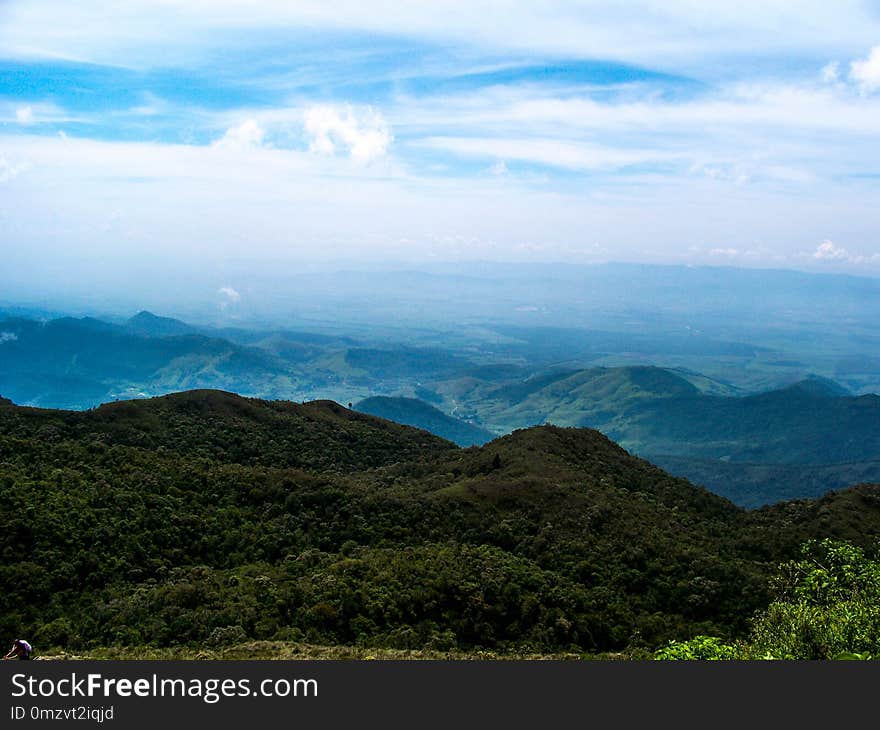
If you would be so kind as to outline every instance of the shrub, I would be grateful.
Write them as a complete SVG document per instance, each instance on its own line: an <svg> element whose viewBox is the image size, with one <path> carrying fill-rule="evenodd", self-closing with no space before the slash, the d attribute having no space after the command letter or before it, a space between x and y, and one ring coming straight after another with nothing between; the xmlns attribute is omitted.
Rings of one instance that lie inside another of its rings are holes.
<svg viewBox="0 0 880 730"><path fill-rule="evenodd" d="M802 559L784 564L776 581L777 599L753 622L752 653L759 658L803 659L864 658L880 655L880 562L868 558L863 550L848 543L827 539L820 542L811 541L802 546Z"/></svg>
<svg viewBox="0 0 880 730"><path fill-rule="evenodd" d="M208 638L208 644L213 647L218 647L229 646L246 642L248 637L242 626L228 626L215 628Z"/></svg>
<svg viewBox="0 0 880 730"><path fill-rule="evenodd" d="M727 660L739 658L739 649L735 646L723 643L720 638L700 635L686 641L672 641L664 647L655 652L654 658L660 660Z"/></svg>

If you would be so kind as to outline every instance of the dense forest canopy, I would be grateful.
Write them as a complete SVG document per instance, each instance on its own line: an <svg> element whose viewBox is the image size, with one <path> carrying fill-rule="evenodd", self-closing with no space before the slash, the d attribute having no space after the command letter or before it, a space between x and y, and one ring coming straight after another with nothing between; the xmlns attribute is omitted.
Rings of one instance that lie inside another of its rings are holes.
<svg viewBox="0 0 880 730"><path fill-rule="evenodd" d="M866 485L813 501L793 502L750 512L634 457L596 431L547 427L521 430L481 447L459 448L430 434L352 411L331 402L300 404L258 401L215 391L197 391L154 399L117 403L80 413L0 406L0 633L32 636L38 645L66 647L204 645L247 639L303 640L315 643L437 648L591 652L646 647L705 633L731 639L748 634L750 617L772 600L769 580L778 562L795 557L802 541L830 535L869 548L880 533L880 487Z"/></svg>

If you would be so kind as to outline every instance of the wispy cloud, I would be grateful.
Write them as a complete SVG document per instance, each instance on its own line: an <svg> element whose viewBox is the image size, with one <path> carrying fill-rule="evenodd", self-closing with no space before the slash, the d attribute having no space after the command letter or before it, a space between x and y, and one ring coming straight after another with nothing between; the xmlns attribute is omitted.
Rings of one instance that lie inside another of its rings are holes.
<svg viewBox="0 0 880 730"><path fill-rule="evenodd" d="M795 6L785 0L742 0L735 6L706 6L685 0L633 0L624 5L600 0L559 0L543 3L498 3L493 0L475 0L464 5L456 0L416 0L402 4L389 0L367 3L349 0L335 2L267 0L257 4L243 0L180 0L61 4L48 0L14 0L4 6L4 21L0 26L0 49L19 57L68 58L123 65L166 65L192 62L211 50L247 47L260 32L302 29L414 37L428 42L475 46L498 51L563 54L578 58L606 58L692 68L736 56L753 57L756 47L775 48L783 57L819 51L834 56L842 50L875 42L880 32L880 21L870 5L858 0L840 0L832 5L818 0L803 0Z"/></svg>
<svg viewBox="0 0 880 730"><path fill-rule="evenodd" d="M250 261L298 261L342 257L349 261L392 257L529 258L592 260L596 243L608 252L605 258L663 261L713 261L714 256L689 253L686 244L691 240L724 242L709 248L752 249L756 240L772 240L772 252L748 260L757 264L796 254L813 230L830 230L847 219L850 237L868 245L876 230L868 211L880 206L880 193L853 196L848 186L821 189L821 199L792 192L741 187L719 194L716 182L704 177L633 177L585 190L579 187L535 186L514 176L460 174L420 177L397 173L382 166L362 166L348 159L278 148L226 149L204 146L112 142L19 135L0 137L0 146L10 159L33 161L33 169L11 181L0 202L8 237L18 245L4 253L10 266L24 266L21 257L36 250L56 261L78 260L85 252L127 270L144 256L181 267L245 256ZM107 208L118 211L117 224L106 229ZM456 243L473 238L487 243L479 248Z"/></svg>
<svg viewBox="0 0 880 730"><path fill-rule="evenodd" d="M13 0L2 5L0 100L0 210L19 247L54 253L55 241L114 256L118 241L175 256L183 249L211 262L244 250L252 257L346 255L383 250L386 254L579 258L598 244L609 258L743 262L880 269L872 251L879 209L880 15L863 2L755 0L711 8L686 0L638 0L625 4L580 0L536 4L443 0L403 3L237 2L233 0L60 4L46 0ZM803 251L818 229L848 244ZM110 208L118 212L112 230L104 230Z"/></svg>
<svg viewBox="0 0 880 730"><path fill-rule="evenodd" d="M401 122L422 127L448 125L477 128L496 127L502 125L541 125L557 134L575 131L607 131L617 133L694 130L701 129L704 134L745 128L823 130L879 135L880 131L874 121L880 110L880 100L860 98L831 88L803 83L777 83L737 82L709 90L705 93L680 100L671 100L658 95L655 89L632 89L620 96L577 94L568 89L563 95L532 87L521 89L497 89L490 93L483 91L415 101L400 108Z"/></svg>

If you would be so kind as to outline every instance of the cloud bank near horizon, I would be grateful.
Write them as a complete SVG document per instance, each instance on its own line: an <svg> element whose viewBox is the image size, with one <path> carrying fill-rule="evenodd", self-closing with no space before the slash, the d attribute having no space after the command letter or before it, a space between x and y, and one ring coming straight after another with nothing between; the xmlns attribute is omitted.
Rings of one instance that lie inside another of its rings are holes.
<svg viewBox="0 0 880 730"><path fill-rule="evenodd" d="M536 8L499 0L471 3L333 3L245 3L232 0L65 4L13 0L0 6L0 246L8 265L35 272L43 262L63 262L74 277L85 260L103 260L109 273L159 259L177 267L221 269L243 259L269 268L274 262L487 260L588 262L606 260L786 267L880 275L880 124L880 12L869 3L753 2L709 10L690 2L636 1L624 12L612 3L559 1Z"/></svg>

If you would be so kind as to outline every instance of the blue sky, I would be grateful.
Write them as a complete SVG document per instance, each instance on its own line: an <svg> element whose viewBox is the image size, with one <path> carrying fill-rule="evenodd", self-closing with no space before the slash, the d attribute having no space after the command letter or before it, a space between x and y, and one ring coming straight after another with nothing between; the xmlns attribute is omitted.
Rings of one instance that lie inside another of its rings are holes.
<svg viewBox="0 0 880 730"><path fill-rule="evenodd" d="M268 266L309 262L504 260L589 262L610 260L796 268L880 275L880 2L781 2L699 3L685 0L611 2L335 2L134 1L80 2L0 1L0 250L21 280L55 269L91 282L97 269L107 278L161 261L180 270L225 270L241 259Z"/></svg>

